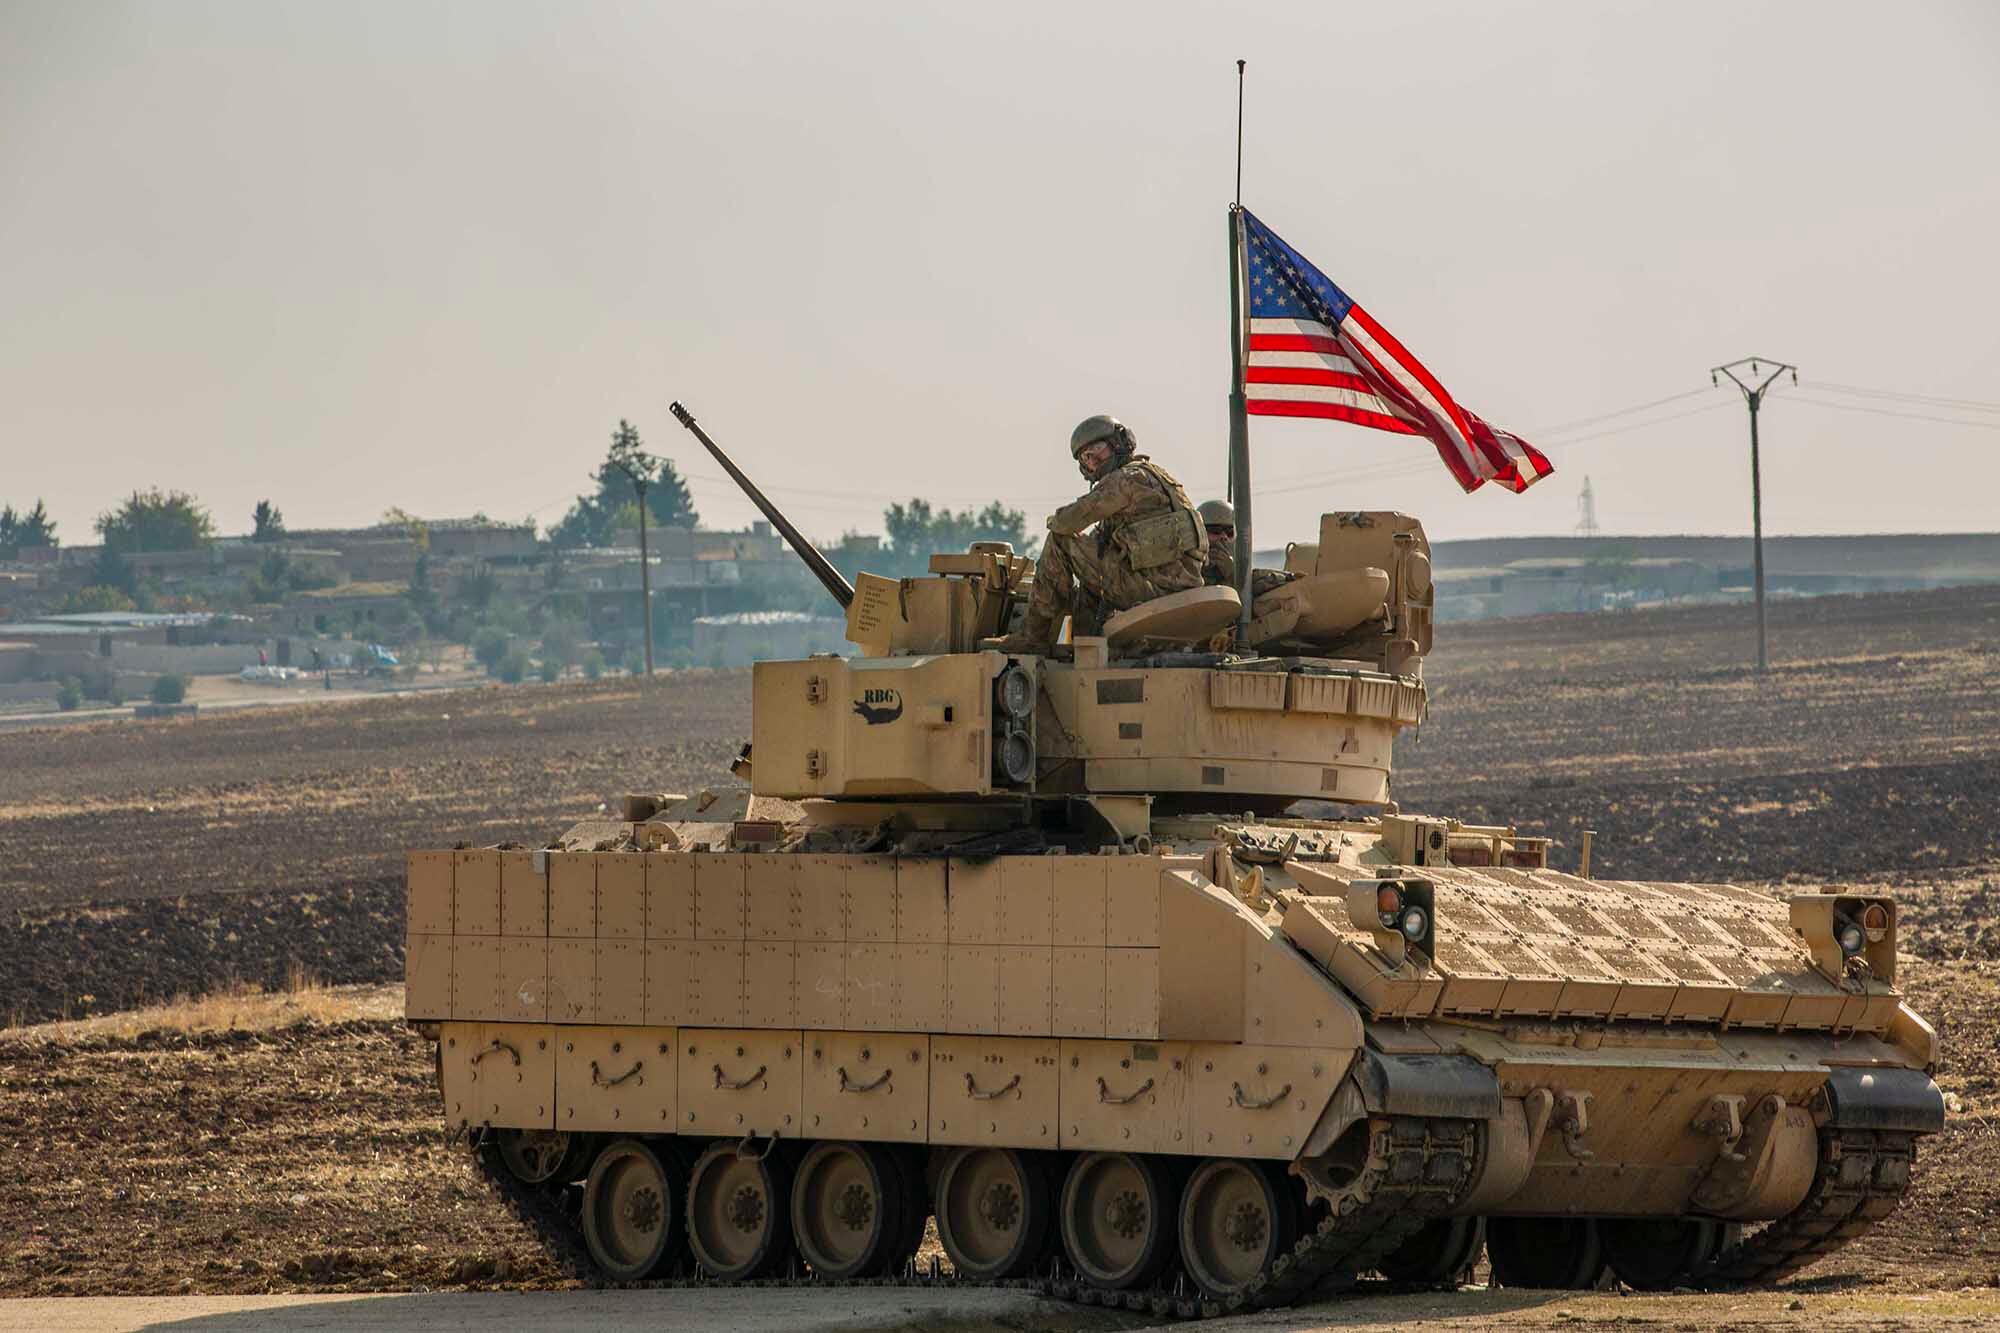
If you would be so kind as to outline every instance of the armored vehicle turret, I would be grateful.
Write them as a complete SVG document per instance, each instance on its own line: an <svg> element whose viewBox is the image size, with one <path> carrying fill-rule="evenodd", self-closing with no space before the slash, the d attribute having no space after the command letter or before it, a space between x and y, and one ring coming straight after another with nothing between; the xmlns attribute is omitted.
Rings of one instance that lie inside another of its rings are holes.
<svg viewBox="0 0 2000 1333"><path fill-rule="evenodd" d="M518 1202L579 1221L583 1248L603 1277L749 1281L801 1269L823 1282L904 1274L929 1220L960 1279L1042 1278L1052 1293L1188 1315L1285 1304L1377 1272L1404 1282L1453 1283L1485 1252L1501 1284L1588 1287L1608 1269L1634 1287L1759 1282L1789 1274L1868 1230L1907 1190L1917 1139L1942 1127L1935 1035L1896 992L1897 905L1883 894L1769 894L1726 885L1605 881L1552 868L1546 839L1398 808L1391 789L1394 736L1423 722L1431 618L1429 549L1418 521L1386 512L1326 514L1312 543L1292 544L1245 622L1236 591L1199 588L1125 610L1042 656L984 649L1018 611L1033 568L1003 543L935 556L925 577L845 581L743 480L844 607L855 654L755 665L751 733L731 788L627 798L619 819L587 819L539 849L471 848L411 853L408 1017L437 1039L446 1122L473 1135Z"/></svg>

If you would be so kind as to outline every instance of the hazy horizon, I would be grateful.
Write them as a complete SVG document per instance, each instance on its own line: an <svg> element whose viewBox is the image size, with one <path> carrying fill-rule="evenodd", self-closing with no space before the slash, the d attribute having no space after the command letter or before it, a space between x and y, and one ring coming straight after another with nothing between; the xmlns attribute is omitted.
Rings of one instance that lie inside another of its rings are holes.
<svg viewBox="0 0 2000 1333"><path fill-rule="evenodd" d="M666 411L677 397L811 535L880 530L883 504L915 496L959 508L997 499L1040 517L1081 490L1065 441L1079 417L1110 410L1201 499L1221 492L1228 380L1224 215L1232 185L1236 57L1249 63L1243 201L1399 336L1464 404L1541 446L1557 473L1525 495L1460 493L1427 444L1347 426L1257 418L1251 427L1259 547L1308 538L1321 510L1394 507L1422 516L1434 540L1570 533L1587 475L1604 536L1743 535L1750 527L1746 410L1734 389L1707 389L1709 367L1756 353L1799 364L1801 387L1773 391L1762 416L1765 533L1987 532L2000 475L2000 334L1984 305L2000 284L2000 179L1976 157L2000 139L2000 10L1967 4L1410 5L1354 10L1275 2L1244 13L1190 6L701 5L0 3L0 503L47 501L65 545L95 542L92 519L136 487L191 490L230 534L268 497L296 528L365 525L393 505L432 517L558 520L626 417L688 476L705 522L738 527L755 513Z"/></svg>

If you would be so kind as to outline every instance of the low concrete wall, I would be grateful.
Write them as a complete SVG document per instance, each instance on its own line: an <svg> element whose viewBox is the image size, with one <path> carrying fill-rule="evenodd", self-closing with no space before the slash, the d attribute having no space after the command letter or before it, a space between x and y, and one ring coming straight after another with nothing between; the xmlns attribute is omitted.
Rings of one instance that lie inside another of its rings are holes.
<svg viewBox="0 0 2000 1333"><path fill-rule="evenodd" d="M234 674L247 665L256 665L259 644L231 644L192 646L127 644L114 641L112 660L120 670L183 674ZM274 654L274 645L264 644L266 655Z"/></svg>
<svg viewBox="0 0 2000 1333"><path fill-rule="evenodd" d="M64 677L69 676L81 679L99 679L109 676L113 669L110 659L99 656L93 651L61 651L40 649L35 652L33 671L36 676Z"/></svg>
<svg viewBox="0 0 2000 1333"><path fill-rule="evenodd" d="M127 643L114 640L112 662L122 671L200 675L234 675L246 666L258 665L258 650L263 649L269 665L280 665L276 638L256 642L193 646ZM357 653L361 645L349 641L290 635L291 653L289 666L307 668L316 645L329 660L337 653Z"/></svg>
<svg viewBox="0 0 2000 1333"><path fill-rule="evenodd" d="M0 684L0 704L13 704L44 702L54 705L60 690L60 683L27 681L4 684Z"/></svg>
<svg viewBox="0 0 2000 1333"><path fill-rule="evenodd" d="M0 682L13 682L32 679L37 673L35 667L36 648L29 644L0 642Z"/></svg>

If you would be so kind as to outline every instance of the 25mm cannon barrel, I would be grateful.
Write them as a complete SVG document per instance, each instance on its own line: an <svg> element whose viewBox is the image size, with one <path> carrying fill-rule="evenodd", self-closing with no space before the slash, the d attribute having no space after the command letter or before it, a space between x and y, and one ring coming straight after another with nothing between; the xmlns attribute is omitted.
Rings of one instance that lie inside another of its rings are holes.
<svg viewBox="0 0 2000 1333"><path fill-rule="evenodd" d="M677 420L693 434L782 535L832 597L846 610L856 596L854 588L809 540L795 527L707 434L683 405L676 401L670 404L670 410Z"/></svg>

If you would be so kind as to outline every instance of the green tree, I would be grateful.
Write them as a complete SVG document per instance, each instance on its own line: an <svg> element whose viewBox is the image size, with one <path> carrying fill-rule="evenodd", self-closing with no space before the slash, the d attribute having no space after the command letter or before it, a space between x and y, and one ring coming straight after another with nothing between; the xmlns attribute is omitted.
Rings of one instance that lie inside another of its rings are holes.
<svg viewBox="0 0 2000 1333"><path fill-rule="evenodd" d="M94 585L118 590L135 601L139 595L140 587L136 571L117 549L109 545L105 545L100 548L93 567L92 581Z"/></svg>
<svg viewBox="0 0 2000 1333"><path fill-rule="evenodd" d="M169 673L156 678L151 688L151 698L154 703L166 705L179 704L184 700L190 683L189 676Z"/></svg>
<svg viewBox="0 0 2000 1333"><path fill-rule="evenodd" d="M282 601L291 585L291 565L288 556L281 550L273 550L266 553L260 561L258 573L246 590L252 603L270 603Z"/></svg>
<svg viewBox="0 0 2000 1333"><path fill-rule="evenodd" d="M63 613L118 612L134 610L136 605L132 597L118 587L101 584L92 584L72 593L63 604Z"/></svg>
<svg viewBox="0 0 2000 1333"><path fill-rule="evenodd" d="M189 494L178 491L167 492L157 488L147 491L135 491L118 509L100 515L94 524L106 549L121 555L143 552L177 551L201 548L213 541L214 527L208 512Z"/></svg>
<svg viewBox="0 0 2000 1333"><path fill-rule="evenodd" d="M10 505L0 508L0 559L15 559L22 549L57 546L58 542L54 534L55 522L49 518L44 501L37 499L34 507L25 514L20 514Z"/></svg>
<svg viewBox="0 0 2000 1333"><path fill-rule="evenodd" d="M916 574L927 568L930 554L940 552L962 552L974 541L1008 541L1017 553L1029 554L1025 514L994 501L980 510L935 508L927 501L913 498L908 504L892 503L884 512L884 524L889 538L886 548L891 574Z"/></svg>
<svg viewBox="0 0 2000 1333"><path fill-rule="evenodd" d="M621 418L604 461L593 474L594 493L579 497L564 518L550 530L549 539L557 547L608 546L626 507L635 505L634 486L636 470L644 468L649 523L662 526L696 527L699 519L688 487L671 460L645 454L637 428ZM636 522L636 512L629 521Z"/></svg>
<svg viewBox="0 0 2000 1333"><path fill-rule="evenodd" d="M83 700L84 696L80 680L72 677L65 677L60 684L57 698L58 708L65 712L78 710Z"/></svg>
<svg viewBox="0 0 2000 1333"><path fill-rule="evenodd" d="M509 651L510 637L506 631L496 626L484 626L475 632L471 646L475 660L491 674L496 670Z"/></svg>
<svg viewBox="0 0 2000 1333"><path fill-rule="evenodd" d="M419 552L427 552L430 544L429 525L421 519L399 507L392 507L383 513L380 526L402 529L410 538Z"/></svg>
<svg viewBox="0 0 2000 1333"><path fill-rule="evenodd" d="M540 646L540 656L564 666L573 664L579 660L586 627L574 621L554 619L545 626Z"/></svg>
<svg viewBox="0 0 2000 1333"><path fill-rule="evenodd" d="M55 535L56 524L48 515L44 501L38 498L34 506L22 520L19 544L22 548L42 548L59 546L59 541Z"/></svg>
<svg viewBox="0 0 2000 1333"><path fill-rule="evenodd" d="M258 501L253 512L253 526L252 540L256 542L268 542L280 540L286 535L284 521L281 511L266 499Z"/></svg>

